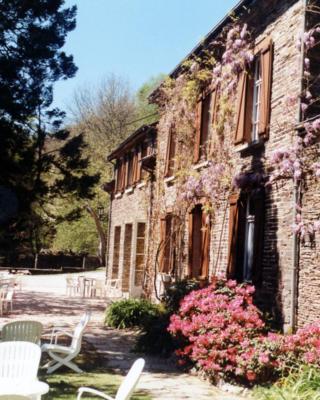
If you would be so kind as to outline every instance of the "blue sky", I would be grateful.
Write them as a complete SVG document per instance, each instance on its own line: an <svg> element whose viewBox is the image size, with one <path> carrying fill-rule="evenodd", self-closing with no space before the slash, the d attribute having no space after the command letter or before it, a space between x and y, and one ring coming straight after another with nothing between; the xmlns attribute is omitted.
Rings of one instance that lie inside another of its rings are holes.
<svg viewBox="0 0 320 400"><path fill-rule="evenodd" d="M124 77L129 81L133 89L137 89L151 77L163 73L169 73L213 27L217 23L237 4L238 0L67 0L66 5L78 5L77 28L69 34L65 48L66 52L74 55L75 62L79 69L75 78L60 82L55 85L54 98L54 105L66 110L72 102L72 95L77 88L84 86L94 86L111 72Z"/></svg>

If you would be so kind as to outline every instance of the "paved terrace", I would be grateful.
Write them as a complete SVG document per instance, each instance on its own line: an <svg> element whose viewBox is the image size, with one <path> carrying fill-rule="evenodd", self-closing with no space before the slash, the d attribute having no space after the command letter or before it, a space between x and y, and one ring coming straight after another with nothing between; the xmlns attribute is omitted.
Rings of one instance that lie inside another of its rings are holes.
<svg viewBox="0 0 320 400"><path fill-rule="evenodd" d="M65 274L58 275L38 275L22 277L22 290L16 293L13 313L8 316L0 319L0 325L6 322L19 319L29 319L41 321L48 332L53 325L63 326L72 329L79 320L84 311L88 308L92 311L92 316L84 337L86 341L93 345L102 361L102 367L115 370L115 372L125 372L139 355L130 352L135 342L136 333L131 331L119 331L105 327L103 323L105 310L108 300L104 299L85 299L78 297L66 297ZM146 363L145 371L139 384L139 388L147 390L155 400L177 400L184 399L213 400L240 400L244 398L234 394L222 393L207 382L189 374L182 373L177 369L172 361L154 357L145 357ZM83 273L91 277L104 278L104 271L89 272Z"/></svg>

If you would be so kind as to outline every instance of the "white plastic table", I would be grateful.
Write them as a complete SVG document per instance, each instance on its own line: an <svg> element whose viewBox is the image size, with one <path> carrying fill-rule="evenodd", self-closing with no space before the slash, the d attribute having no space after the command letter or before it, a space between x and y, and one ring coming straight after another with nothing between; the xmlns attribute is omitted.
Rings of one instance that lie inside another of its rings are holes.
<svg viewBox="0 0 320 400"><path fill-rule="evenodd" d="M0 379L0 395L19 395L30 396L34 400L40 400L42 395L46 394L49 390L49 386L47 383L36 380L31 382L30 381L26 382L21 381L14 379Z"/></svg>

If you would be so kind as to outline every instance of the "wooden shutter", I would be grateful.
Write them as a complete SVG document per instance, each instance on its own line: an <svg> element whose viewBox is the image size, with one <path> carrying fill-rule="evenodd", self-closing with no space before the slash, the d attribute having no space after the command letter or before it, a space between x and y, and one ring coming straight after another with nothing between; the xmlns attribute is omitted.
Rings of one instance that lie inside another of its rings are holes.
<svg viewBox="0 0 320 400"><path fill-rule="evenodd" d="M165 255L166 237L166 219L165 217L160 219L160 240L159 263L159 272L164 272Z"/></svg>
<svg viewBox="0 0 320 400"><path fill-rule="evenodd" d="M137 183L138 173L138 152L136 149L133 154L132 167L132 184Z"/></svg>
<svg viewBox="0 0 320 400"><path fill-rule="evenodd" d="M238 202L239 198L238 194L232 194L229 199L229 234L228 259L227 274L229 278L235 278L236 274L236 269L237 247L238 230L239 218L239 204Z"/></svg>
<svg viewBox="0 0 320 400"><path fill-rule="evenodd" d="M260 285L262 280L262 258L263 254L264 234L265 208L265 195L264 190L260 189L253 197L254 205L255 224L254 237L254 254L252 272L252 280L255 285Z"/></svg>
<svg viewBox="0 0 320 400"><path fill-rule="evenodd" d="M142 149L140 145L137 151L137 167L136 182L139 182L141 180L142 176L142 162L141 164L142 156Z"/></svg>
<svg viewBox="0 0 320 400"><path fill-rule="evenodd" d="M207 213L203 212L202 215L202 229L201 234L202 232L201 248L202 246L201 255L201 270L200 274L202 278L208 278L209 272L209 264L210 242L210 217Z"/></svg>
<svg viewBox="0 0 320 400"><path fill-rule="evenodd" d="M259 136L261 136L265 139L267 139L269 134L269 127L271 104L271 96L272 74L273 50L272 40L269 38L263 42L260 56L261 62L261 74L262 78L261 97L261 105L259 127Z"/></svg>
<svg viewBox="0 0 320 400"><path fill-rule="evenodd" d="M201 129L202 109L202 99L197 103L196 114L196 121L195 126L196 130L195 134L194 151L194 163L198 163L200 156L200 149L201 133Z"/></svg>
<svg viewBox="0 0 320 400"><path fill-rule="evenodd" d="M171 127L169 133L166 156L165 172L165 176L168 177L172 175L173 173L173 166L176 148L175 150L176 145L175 132L175 131L173 127Z"/></svg>
<svg viewBox="0 0 320 400"><path fill-rule="evenodd" d="M246 142L248 143L251 141L252 119L253 97L253 79L247 71L243 71L240 77L238 85L238 101L236 111L236 125L235 144L238 144Z"/></svg>

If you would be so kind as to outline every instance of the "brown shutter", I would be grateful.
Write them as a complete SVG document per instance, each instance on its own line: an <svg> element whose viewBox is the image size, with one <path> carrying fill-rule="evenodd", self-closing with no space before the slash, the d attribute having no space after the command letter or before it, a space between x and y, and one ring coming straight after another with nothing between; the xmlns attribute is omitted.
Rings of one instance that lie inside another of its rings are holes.
<svg viewBox="0 0 320 400"><path fill-rule="evenodd" d="M202 239L201 244L202 248L201 255L201 277L204 278L208 278L209 272L209 263L210 241L210 217L207 213L203 212L202 215Z"/></svg>
<svg viewBox="0 0 320 400"><path fill-rule="evenodd" d="M243 71L240 77L238 85L238 100L236 112L237 119L236 120L236 127L235 144L238 144L246 142L249 143L251 140L252 118L253 98L253 80L247 71Z"/></svg>
<svg viewBox="0 0 320 400"><path fill-rule="evenodd" d="M139 182L141 180L142 174L142 162L141 164L142 156L142 149L140 145L137 152L137 169L136 182Z"/></svg>
<svg viewBox="0 0 320 400"><path fill-rule="evenodd" d="M237 246L238 228L239 220L239 206L238 201L239 197L238 194L232 194L229 199L229 206L230 204L229 213L229 236L228 261L227 272L228 278L235 278L236 272L236 268Z"/></svg>
<svg viewBox="0 0 320 400"><path fill-rule="evenodd" d="M260 285L262 282L262 258L263 254L264 232L265 208L265 194L263 190L260 190L254 197L254 212L255 216L254 235L254 255L252 273L253 273L252 277L254 285Z"/></svg>
<svg viewBox="0 0 320 400"><path fill-rule="evenodd" d="M165 176L168 177L172 175L173 173L173 165L175 154L175 147L176 143L175 136L175 132L174 128L171 127L169 133L166 156L165 172Z"/></svg>
<svg viewBox="0 0 320 400"><path fill-rule="evenodd" d="M269 132L269 125L271 105L271 95L272 73L273 49L272 41L269 37L264 44L264 46L261 51L261 73L262 77L261 104L260 118L259 129L259 135L266 139L268 138Z"/></svg>
<svg viewBox="0 0 320 400"><path fill-rule="evenodd" d="M194 151L194 163L198 163L200 156L200 149L201 133L201 129L202 109L202 99L197 103L196 116L196 121L195 126L196 130L195 134Z"/></svg>
<svg viewBox="0 0 320 400"><path fill-rule="evenodd" d="M135 150L133 154L132 167L133 171L132 172L132 182L134 185L137 181L138 167L138 161L137 150Z"/></svg>
<svg viewBox="0 0 320 400"><path fill-rule="evenodd" d="M165 253L166 243L166 219L165 217L160 219L160 240L159 263L159 272L164 272Z"/></svg>

